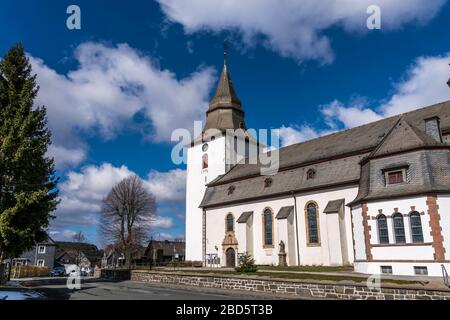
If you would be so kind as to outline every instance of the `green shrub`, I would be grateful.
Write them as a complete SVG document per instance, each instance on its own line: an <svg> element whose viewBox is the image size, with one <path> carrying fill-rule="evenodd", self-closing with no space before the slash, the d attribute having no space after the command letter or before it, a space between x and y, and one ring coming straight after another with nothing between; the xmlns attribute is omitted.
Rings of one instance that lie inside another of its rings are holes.
<svg viewBox="0 0 450 320"><path fill-rule="evenodd" d="M255 261L251 256L250 254L246 253L240 257L239 262L239 266L235 268L236 271L242 273L253 273L257 271L257 266L255 265Z"/></svg>

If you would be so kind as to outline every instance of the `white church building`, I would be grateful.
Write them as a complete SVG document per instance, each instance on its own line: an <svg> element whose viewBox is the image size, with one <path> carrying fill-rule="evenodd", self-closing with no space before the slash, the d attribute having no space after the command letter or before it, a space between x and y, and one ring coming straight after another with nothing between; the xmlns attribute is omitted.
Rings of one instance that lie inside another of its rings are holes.
<svg viewBox="0 0 450 320"><path fill-rule="evenodd" d="M259 265L278 265L281 241L285 250L287 266L314 265L331 266L354 265L355 271L373 274L423 275L440 276L442 264L450 271L450 101L438 104L347 130L279 149L279 169L274 175L261 175L261 164L249 164L249 148L259 145L255 140L247 137L245 150L236 149L235 143L238 138L207 134L212 128L223 134L228 129L245 129L244 112L225 65L214 97L207 112L204 133L192 142L188 150L186 210L186 260L203 261L204 265L237 266L240 255L248 252Z"/></svg>

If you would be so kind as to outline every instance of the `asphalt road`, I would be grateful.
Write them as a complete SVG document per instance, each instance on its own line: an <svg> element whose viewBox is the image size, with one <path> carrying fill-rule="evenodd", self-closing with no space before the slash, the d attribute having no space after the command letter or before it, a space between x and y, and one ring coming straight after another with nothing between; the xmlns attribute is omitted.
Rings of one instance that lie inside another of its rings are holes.
<svg viewBox="0 0 450 320"><path fill-rule="evenodd" d="M81 290L68 290L65 284L43 284L31 287L31 289L45 295L48 299L55 300L243 300L266 299L269 297L265 296L229 291L225 291L191 288L166 287L156 286L152 284L128 281L120 282L99 282L90 282L82 283Z"/></svg>

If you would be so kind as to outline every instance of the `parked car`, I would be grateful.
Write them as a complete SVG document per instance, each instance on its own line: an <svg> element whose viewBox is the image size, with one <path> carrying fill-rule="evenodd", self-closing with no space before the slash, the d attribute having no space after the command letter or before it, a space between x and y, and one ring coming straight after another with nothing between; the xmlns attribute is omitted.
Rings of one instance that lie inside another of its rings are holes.
<svg viewBox="0 0 450 320"><path fill-rule="evenodd" d="M54 277L59 277L64 276L66 275L66 271L64 267L55 267L51 272L51 276Z"/></svg>

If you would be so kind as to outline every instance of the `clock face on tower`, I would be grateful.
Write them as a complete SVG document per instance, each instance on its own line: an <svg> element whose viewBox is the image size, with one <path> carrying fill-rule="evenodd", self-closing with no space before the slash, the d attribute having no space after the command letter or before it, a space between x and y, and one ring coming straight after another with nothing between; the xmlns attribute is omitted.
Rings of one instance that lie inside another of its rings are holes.
<svg viewBox="0 0 450 320"><path fill-rule="evenodd" d="M203 152L206 152L208 149L208 144L204 144L202 147Z"/></svg>

